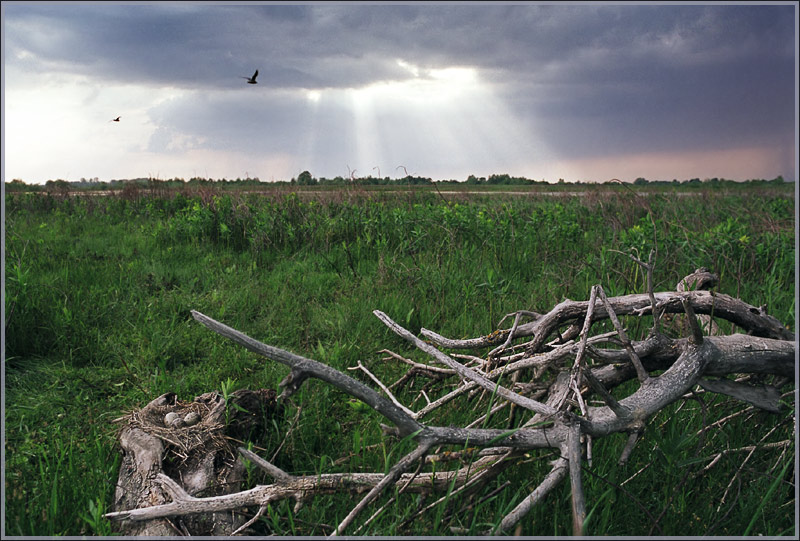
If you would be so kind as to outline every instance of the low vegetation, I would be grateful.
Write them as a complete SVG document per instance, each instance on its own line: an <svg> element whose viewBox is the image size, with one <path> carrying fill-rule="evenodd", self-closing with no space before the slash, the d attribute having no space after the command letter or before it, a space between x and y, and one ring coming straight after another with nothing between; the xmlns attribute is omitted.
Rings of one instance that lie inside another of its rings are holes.
<svg viewBox="0 0 800 541"><path fill-rule="evenodd" d="M520 309L547 310L565 298L583 301L598 282L610 296L645 292L645 275L628 253L645 259L658 240L654 289L669 290L696 267L708 267L720 277L717 290L761 306L795 332L795 202L789 190L696 190L688 197L664 189L642 194L623 187L575 194L483 195L437 190L369 191L353 188L299 194L287 187L260 194L236 193L205 184L192 187L129 187L107 197L61 193L6 193L5 374L5 534L26 536L111 534L117 526L102 517L110 506L120 462L115 419L170 391L184 401L211 390L276 388L288 371L220 339L192 320L191 309L199 311L265 342L345 370L361 361L385 381L395 381L403 369L380 359L389 343L399 354L412 351L372 316L377 308L414 333L425 327L455 338L484 335L495 329L506 314ZM704 402L683 400L655 416L625 468L615 466L626 439L609 438L598 445L583 484L590 507L587 531L594 535L795 535L794 397L788 393L783 414L767 414L720 396ZM356 407L345 395L319 382L309 382L292 399L294 403L266 436L249 444L273 462L291 475L384 470L399 445L382 435L379 415ZM413 495L397 499L362 535L450 535L454 531L478 533L514 507L527 493L500 476L490 497L472 502L443 500L429 515L409 520L424 503ZM265 535L326 535L349 511L351 504L320 496L296 512L284 501L253 526ZM569 535L572 530L567 487L533 510L520 525L522 535ZM547 471L552 455L531 453L531 478ZM723 428L710 437L698 436L713 422ZM412 385L401 395L406 404L420 393ZM263 482L263 475L254 469L248 481Z"/></svg>

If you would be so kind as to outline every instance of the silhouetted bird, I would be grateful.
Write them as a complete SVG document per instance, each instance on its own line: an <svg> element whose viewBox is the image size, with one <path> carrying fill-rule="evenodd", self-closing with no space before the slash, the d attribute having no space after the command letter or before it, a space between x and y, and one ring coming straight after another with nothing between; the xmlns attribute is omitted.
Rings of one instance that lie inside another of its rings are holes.
<svg viewBox="0 0 800 541"><path fill-rule="evenodd" d="M252 77L239 76L243 78L247 79L247 83L250 84L257 84L256 78L258 75L258 70L256 70Z"/></svg>
<svg viewBox="0 0 800 541"><path fill-rule="evenodd" d="M115 118L109 121L118 122L119 122L121 117L122 116L119 116Z"/></svg>

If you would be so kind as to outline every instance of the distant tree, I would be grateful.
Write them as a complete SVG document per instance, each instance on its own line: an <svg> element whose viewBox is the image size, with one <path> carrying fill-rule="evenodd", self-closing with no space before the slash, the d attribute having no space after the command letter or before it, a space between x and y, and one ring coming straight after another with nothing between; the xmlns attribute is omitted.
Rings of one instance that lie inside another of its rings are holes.
<svg viewBox="0 0 800 541"><path fill-rule="evenodd" d="M510 178L508 174L493 174L488 177L488 184L492 185L503 184L510 184Z"/></svg>
<svg viewBox="0 0 800 541"><path fill-rule="evenodd" d="M15 192L26 191L28 187L25 182L20 179L16 178L9 182L5 183L6 190Z"/></svg>
<svg viewBox="0 0 800 541"><path fill-rule="evenodd" d="M647 178L639 177L634 181L634 185L646 185L648 182Z"/></svg>
<svg viewBox="0 0 800 541"><path fill-rule="evenodd" d="M68 193L70 189L70 185L68 181L61 179L54 180L48 180L45 184L46 188L48 192L54 192L64 194Z"/></svg>
<svg viewBox="0 0 800 541"><path fill-rule="evenodd" d="M301 186L310 186L317 183L317 180L313 177L311 175L308 171L304 171L297 176L297 183Z"/></svg>

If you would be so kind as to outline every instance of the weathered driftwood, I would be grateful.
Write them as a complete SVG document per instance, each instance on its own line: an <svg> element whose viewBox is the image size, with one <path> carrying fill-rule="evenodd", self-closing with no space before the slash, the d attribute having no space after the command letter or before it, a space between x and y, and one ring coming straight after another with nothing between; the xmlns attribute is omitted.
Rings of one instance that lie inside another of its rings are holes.
<svg viewBox="0 0 800 541"><path fill-rule="evenodd" d="M134 453L149 473L147 487L131 487L143 495L106 516L135 523L175 517L226 513L243 508L260 509L246 524L229 523L230 532L239 533L262 514L270 502L291 498L299 504L315 494L337 492L365 495L331 534L343 534L359 514L389 486L398 485L401 491L446 491L449 486L453 494L473 492L517 461L527 450L550 448L558 451L551 470L532 492L501 520L493 533L507 531L564 479L570 478L574 534L582 535L586 511L581 478L581 461L590 456L592 439L623 432L630 436L619 462L626 462L648 420L660 410L700 386L704 391L726 394L772 412L780 411L778 387L732 381L725 376L748 373L783 377L786 383L794 373L795 336L764 310L723 294L697 289L715 284L716 278L703 268L682 280L675 291L608 298L600 285L592 288L589 301L563 301L546 314L526 311L515 313L512 327L469 340L453 340L422 328L422 340L379 311L373 312L389 329L431 357L439 366L421 364L385 350L389 357L410 365L408 377L461 378L456 387L415 411L395 398L390 389L408 380L406 376L391 386L385 386L360 362L358 367L377 383L383 393L327 365L260 342L196 311L191 312L199 323L248 349L291 368L281 384L280 401L292 395L308 377L320 379L354 397L384 416L393 426L382 425L385 434L415 441L416 448L393 465L386 474L364 473L293 476L240 447L240 454L267 472L275 482L237 493L198 497L164 473L152 474L158 451ZM493 395L497 403L492 412L505 407L526 417L513 428L473 428L483 417L465 427L437 426L421 422L438 408L476 391ZM653 314L653 327L643 340L630 340L619 316L640 317ZM685 338L670 338L660 331L661 325L674 314L682 314L686 328ZM429 462L457 455L467 463L454 471L422 471ZM727 336L706 336L702 327L719 334L716 318L734 323L741 332ZM622 398L613 393L621 383L636 378L639 388ZM602 320L611 320L615 330L591 337L591 326ZM460 453L441 454L434 450L446 445L471 446ZM443 350L475 350L494 348L484 356L447 353ZM602 406L590 405L589 396L601 401Z"/></svg>
<svg viewBox="0 0 800 541"><path fill-rule="evenodd" d="M183 492L194 495L215 496L240 491L245 467L229 438L242 439L252 437L276 409L275 392L271 390L254 391L240 390L231 394L227 401L215 391L196 397L192 402L180 403L174 393L167 393L153 400L143 408L117 420L125 422L119 434L123 456L113 506L113 510L120 511L164 504L174 497L172 487L159 481L163 477L177 479ZM127 535L163 536L186 535L227 535L244 524L245 520L240 514L229 512L209 512L173 519L166 515L157 520L142 522L128 521L123 524L123 533Z"/></svg>

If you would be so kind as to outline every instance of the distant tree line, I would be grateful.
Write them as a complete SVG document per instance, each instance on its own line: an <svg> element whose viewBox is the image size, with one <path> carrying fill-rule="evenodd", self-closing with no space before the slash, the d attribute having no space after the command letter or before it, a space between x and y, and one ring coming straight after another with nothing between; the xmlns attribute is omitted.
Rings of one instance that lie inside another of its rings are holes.
<svg viewBox="0 0 800 541"><path fill-rule="evenodd" d="M418 176L409 175L399 178L392 178L388 176L382 177L375 177L371 176L346 178L339 176L332 178L320 177L319 179L312 177L308 171L305 171L298 176L297 180L292 179L291 183L296 183L300 185L322 185L334 186L341 185L393 185L397 186L404 185L430 185L434 182L431 178Z"/></svg>
<svg viewBox="0 0 800 541"><path fill-rule="evenodd" d="M118 179L107 181L101 181L97 178L82 178L78 181L68 181L61 179L49 180L44 184L28 184L17 178L5 183L5 189L10 192L15 191L64 191L87 190L114 190L132 186L166 188L209 184L231 186L259 186L264 184L279 185L316 186L376 185L397 186L445 184L462 184L475 186L486 185L549 185L554 184L543 179L538 180L504 174L493 174L488 177L478 177L470 174L465 181L449 180L440 180L434 181L428 177L409 175L397 178L368 176L347 178L340 176L329 178L324 177L316 178L308 171L304 171L289 181L284 180L263 182L257 177L229 179L224 178L218 179L198 177L192 177L187 181L178 177L164 180L153 178ZM701 179L695 178L684 180L649 180L641 176L631 183L614 179L601 183L578 180L572 183L558 178L558 185L632 184L637 186L652 185L678 185L714 187L748 184L767 184L782 185L786 181L780 175L771 180L759 179L751 179L741 182L718 177Z"/></svg>

